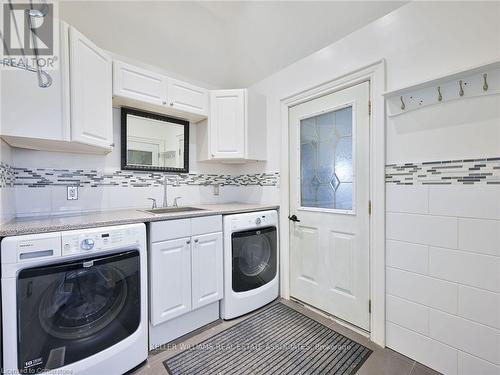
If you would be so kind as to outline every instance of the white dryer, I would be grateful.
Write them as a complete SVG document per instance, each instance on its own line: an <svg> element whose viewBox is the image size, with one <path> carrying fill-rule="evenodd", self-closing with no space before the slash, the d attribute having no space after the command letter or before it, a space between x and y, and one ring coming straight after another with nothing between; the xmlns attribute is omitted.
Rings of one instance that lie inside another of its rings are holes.
<svg viewBox="0 0 500 375"><path fill-rule="evenodd" d="M245 314L265 305L278 297L279 291L278 260L279 256L278 233L278 215L276 210L229 215L225 216L223 220L224 230L224 297L221 303L221 319L231 319Z"/></svg>

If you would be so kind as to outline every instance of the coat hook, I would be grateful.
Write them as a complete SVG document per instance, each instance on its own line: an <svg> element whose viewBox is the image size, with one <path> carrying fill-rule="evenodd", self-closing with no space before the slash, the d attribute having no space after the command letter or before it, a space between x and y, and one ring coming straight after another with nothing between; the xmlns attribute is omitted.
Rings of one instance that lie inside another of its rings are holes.
<svg viewBox="0 0 500 375"><path fill-rule="evenodd" d="M401 110L405 110L406 107L404 102L403 100L403 96L400 96L401 106Z"/></svg>
<svg viewBox="0 0 500 375"><path fill-rule="evenodd" d="M484 74L483 75L484 82L483 87L483 91L487 91L489 87L487 81L487 73L486 73Z"/></svg>
<svg viewBox="0 0 500 375"><path fill-rule="evenodd" d="M438 95L438 100L440 103L443 99L443 96L442 95L440 86L437 87Z"/></svg>
<svg viewBox="0 0 500 375"><path fill-rule="evenodd" d="M459 85L460 89L459 91L459 95L462 96L464 95L463 84L462 86L463 82L462 80L459 80Z"/></svg>

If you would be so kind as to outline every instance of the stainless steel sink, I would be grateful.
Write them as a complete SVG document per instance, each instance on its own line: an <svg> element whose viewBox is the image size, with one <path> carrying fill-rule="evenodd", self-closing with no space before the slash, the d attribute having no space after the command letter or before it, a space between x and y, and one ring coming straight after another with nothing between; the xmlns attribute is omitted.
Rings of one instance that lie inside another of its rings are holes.
<svg viewBox="0 0 500 375"><path fill-rule="evenodd" d="M204 209L193 207L168 207L166 208L157 208L145 210L141 210L143 211L154 214L161 214L172 213L187 212L200 211L204 211Z"/></svg>

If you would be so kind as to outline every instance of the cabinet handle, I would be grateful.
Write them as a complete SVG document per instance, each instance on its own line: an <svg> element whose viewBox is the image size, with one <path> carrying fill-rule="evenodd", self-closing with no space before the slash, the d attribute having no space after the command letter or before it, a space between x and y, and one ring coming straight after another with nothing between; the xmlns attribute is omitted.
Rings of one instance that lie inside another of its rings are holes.
<svg viewBox="0 0 500 375"><path fill-rule="evenodd" d="M173 106L173 102L170 102L170 106Z"/></svg>
<svg viewBox="0 0 500 375"><path fill-rule="evenodd" d="M200 241L197 239L195 239L194 242L197 243Z"/></svg>
<svg viewBox="0 0 500 375"><path fill-rule="evenodd" d="M166 101L163 101L162 104L165 105L167 104Z"/></svg>
<svg viewBox="0 0 500 375"><path fill-rule="evenodd" d="M192 241L188 240L187 239L186 244L190 244L191 242Z"/></svg>

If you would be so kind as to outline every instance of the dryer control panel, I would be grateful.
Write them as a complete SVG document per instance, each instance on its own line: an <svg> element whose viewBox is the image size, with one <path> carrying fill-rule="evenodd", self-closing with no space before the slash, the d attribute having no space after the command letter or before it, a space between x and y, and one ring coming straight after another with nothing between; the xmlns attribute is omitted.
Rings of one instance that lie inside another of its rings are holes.
<svg viewBox="0 0 500 375"><path fill-rule="evenodd" d="M277 225L278 220L276 211L262 211L260 212L256 212L240 214L229 215L225 217L225 223L229 222L231 231L235 231L244 229L255 228L273 225Z"/></svg>

